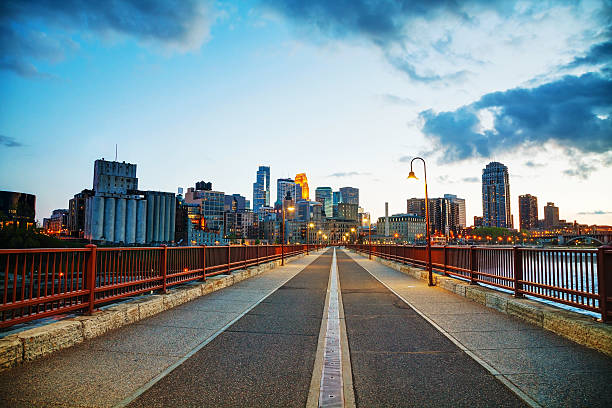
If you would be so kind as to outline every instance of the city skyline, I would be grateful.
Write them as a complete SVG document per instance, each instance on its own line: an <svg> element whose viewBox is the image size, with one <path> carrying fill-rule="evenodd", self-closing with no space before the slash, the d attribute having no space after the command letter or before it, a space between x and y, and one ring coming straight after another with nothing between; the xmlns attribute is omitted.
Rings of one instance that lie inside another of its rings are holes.
<svg viewBox="0 0 612 408"><path fill-rule="evenodd" d="M0 189L36 194L38 220L67 205L67 199L91 184L91 162L102 157L112 160L118 143L118 160L138 164L144 188L174 192L201 179L211 180L222 190L251 197L254 170L260 165L271 166L274 180L307 171L311 195L317 186L354 186L360 189L360 204L377 220L388 200L391 213L402 213L407 198L424 196L421 182L408 182L409 158L423 154L427 160L430 197L454 194L465 199L468 225L475 215L482 215L480 173L486 163L499 160L509 168L511 213L517 228L519 195L531 194L560 208L560 218L591 224L612 224L612 192L604 187L612 180L611 85L607 47L610 40L608 3L595 0L568 4L533 2L468 2L448 8L435 4L419 9L372 10L369 6L344 8L348 18L340 19L326 3L312 2L297 10L288 2L268 0L226 4L190 1L174 4L158 0L160 11L179 7L184 13L153 14L130 6L104 14L85 4L82 11L50 6L45 11L35 0L20 7L8 4L1 18L13 40L2 42L0 90L8 102L0 110ZM384 25L368 26L365 16L374 14ZM132 18L142 22L141 27L116 24ZM421 178L422 167L414 170Z"/></svg>

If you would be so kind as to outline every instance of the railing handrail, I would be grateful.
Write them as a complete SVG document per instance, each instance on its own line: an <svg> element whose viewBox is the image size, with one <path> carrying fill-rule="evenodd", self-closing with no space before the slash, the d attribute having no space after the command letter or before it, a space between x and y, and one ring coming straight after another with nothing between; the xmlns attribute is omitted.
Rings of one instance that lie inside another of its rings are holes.
<svg viewBox="0 0 612 408"><path fill-rule="evenodd" d="M92 314L97 306L119 299L155 290L165 292L168 287L221 274L227 274L237 270L295 255L323 247L318 244L294 244L284 245L277 244L173 247L99 247L91 245L81 248L0 249L0 328L58 314L82 310Z"/></svg>

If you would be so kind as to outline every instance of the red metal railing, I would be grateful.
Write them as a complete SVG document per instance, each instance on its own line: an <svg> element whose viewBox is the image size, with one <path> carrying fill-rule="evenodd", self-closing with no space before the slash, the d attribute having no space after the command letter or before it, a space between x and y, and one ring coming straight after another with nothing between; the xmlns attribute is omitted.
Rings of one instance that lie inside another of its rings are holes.
<svg viewBox="0 0 612 408"><path fill-rule="evenodd" d="M602 320L607 322L612 320L612 247L601 247L597 249L548 249L516 247L432 246L432 269L438 272L468 280L473 284L480 283L512 291L517 298L527 295L602 314ZM383 258L419 266L427 266L426 246L374 245L347 245L356 250Z"/></svg>
<svg viewBox="0 0 612 408"><path fill-rule="evenodd" d="M228 274L232 271L307 252L306 245L284 245L284 252L280 245L193 247L109 248L99 248L94 245L76 249L20 249L0 250L0 328L58 314L77 311L93 312L96 307L123 298L155 290L165 292L168 287L220 274ZM309 245L309 250L318 249L319 245Z"/></svg>

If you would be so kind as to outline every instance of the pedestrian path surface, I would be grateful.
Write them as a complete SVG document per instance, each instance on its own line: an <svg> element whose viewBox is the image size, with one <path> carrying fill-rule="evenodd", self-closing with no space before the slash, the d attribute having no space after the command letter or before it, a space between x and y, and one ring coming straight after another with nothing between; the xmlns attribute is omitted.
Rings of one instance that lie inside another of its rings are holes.
<svg viewBox="0 0 612 408"><path fill-rule="evenodd" d="M317 346L330 270L331 255L329 250L255 307L210 343L192 356L180 366L131 403L129 407L168 407L172 406L191 407L304 407L307 401Z"/></svg>
<svg viewBox="0 0 612 408"><path fill-rule="evenodd" d="M503 314L450 292L434 287L428 287L426 282L409 276L352 252L338 253L342 290L350 288L349 283L354 276L343 271L344 262L349 257L405 300L465 350L491 369L500 380L508 382L536 404L547 407L612 407L612 359L598 352L579 345L548 331L536 327L522 320ZM401 324L392 324L392 317L386 317L383 323L373 323L373 331L378 330L381 334L373 339L366 337L354 343L362 329L350 323L351 297L359 297L342 292L354 368L353 374L357 399L359 395L359 384L366 380L376 382L375 373L380 372L385 364L394 369L405 356L392 358L388 355L360 357L359 347L369 348L373 350L393 346L397 350L408 350L419 347L444 350L450 345L441 340L428 344L421 344L429 335L430 329L414 326L413 330L405 331L403 327L411 325L412 307L408 311L400 302L395 313L404 316ZM432 394L455 386L457 399L470 394L477 396L484 392L482 384L475 383L470 386L456 386L466 381L460 377L474 375L462 371L452 363L464 360L465 356L450 360L447 365L438 366L439 373L433 372L434 355L425 354L405 363L429 378L430 383L419 382L413 385ZM370 359L369 373L361 377L355 366L361 357L366 363ZM375 301L379 298L372 296L372 305L364 309L376 307ZM438 358L443 359L447 354L441 353ZM392 381L380 377L379 381ZM360 308L356 307L354 313L359 313ZM371 369L374 365L381 370ZM351 332L354 340L351 345Z"/></svg>
<svg viewBox="0 0 612 408"><path fill-rule="evenodd" d="M352 367L356 406L371 407L394 406L497 407L520 407L526 405L516 395L396 296L345 253L338 251L338 267Z"/></svg>
<svg viewBox="0 0 612 408"><path fill-rule="evenodd" d="M174 365L179 364L193 351L209 340L259 302L309 266L313 261L320 262L318 253L295 260L288 264L192 301L132 325L121 328L105 335L24 365L0 373L0 406L17 407L112 407L133 396L139 389ZM225 337L243 352L255 354L263 349L281 350L287 346L296 351L296 347L281 336L241 335L239 331L247 331L258 324L257 315L249 315ZM200 374L189 386L198 388L204 384L213 384L217 388L219 400L230 394L227 389L236 385L224 381L241 370L245 370L244 384L257 379L248 377L247 367L217 365L215 373ZM282 312L287 312L291 305L285 303L281 307L282 295L292 290L280 290L275 302L261 302L260 312L276 309L279 319L268 322L267 330L273 331L276 324L281 320ZM302 330L318 325L305 317L294 325ZM313 316L323 314L315 306L305 305ZM289 360L286 370L299 370L299 365ZM226 350L214 350L218 357L227 356ZM279 385L284 373L269 373L279 379ZM327 262L327 274L331 257L326 255L323 262ZM165 406L182 406L179 399L176 404ZM212 342L208 346L216 347Z"/></svg>

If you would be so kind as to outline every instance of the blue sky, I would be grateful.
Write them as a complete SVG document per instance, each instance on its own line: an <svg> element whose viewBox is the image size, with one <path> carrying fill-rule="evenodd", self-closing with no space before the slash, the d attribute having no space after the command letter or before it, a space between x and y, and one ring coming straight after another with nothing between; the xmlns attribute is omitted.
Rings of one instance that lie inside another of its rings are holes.
<svg viewBox="0 0 612 408"><path fill-rule="evenodd" d="M518 194L536 194L540 208L549 200L559 205L562 219L612 225L612 3L608 1L539 2L442 1L430 2L367 0L308 1L257 0L241 2L183 1L114 1L109 3L34 0L2 2L0 10L0 188L37 194L37 218L42 219L54 208L66 208L69 197L92 184L93 160L114 158L115 144L119 146L119 159L138 164L140 188L171 191L208 179L216 189L251 197L257 165L270 165L273 180L306 171L312 192L318 186L357 186L360 190L362 207L379 217L387 200L393 213L405 211L405 198L422 196L422 185L406 181L411 156L422 155L427 159L430 197L453 193L467 199L468 221L482 212L480 178L482 167L496 159L510 168L512 211L518 224Z"/></svg>

